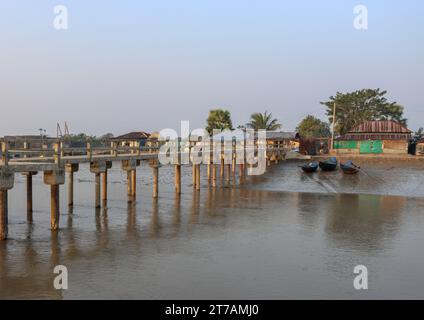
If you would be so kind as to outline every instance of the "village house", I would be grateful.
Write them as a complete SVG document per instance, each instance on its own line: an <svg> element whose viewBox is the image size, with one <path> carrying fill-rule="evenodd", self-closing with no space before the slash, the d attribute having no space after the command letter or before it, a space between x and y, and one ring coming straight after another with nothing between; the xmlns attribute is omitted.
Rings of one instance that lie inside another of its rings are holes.
<svg viewBox="0 0 424 320"><path fill-rule="evenodd" d="M267 131L266 134L266 138L268 147L273 147L278 148L283 147L288 150L298 149L299 147L299 143L297 134L294 132L272 131Z"/></svg>
<svg viewBox="0 0 424 320"><path fill-rule="evenodd" d="M133 147L137 145L142 146L144 146L146 142L149 138L151 134L141 131L139 132L132 132L128 133L112 138L111 141L116 143L121 147Z"/></svg>
<svg viewBox="0 0 424 320"><path fill-rule="evenodd" d="M386 120L384 121L367 121L355 127L346 134L337 138L334 142L333 153L340 154L408 154L408 145L412 135L412 131L407 128L403 125L393 120Z"/></svg>

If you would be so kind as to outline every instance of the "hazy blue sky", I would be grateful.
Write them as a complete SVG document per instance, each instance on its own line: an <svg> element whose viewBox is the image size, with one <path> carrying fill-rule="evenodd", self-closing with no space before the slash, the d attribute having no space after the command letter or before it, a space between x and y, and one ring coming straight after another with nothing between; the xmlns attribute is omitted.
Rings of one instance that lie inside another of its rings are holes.
<svg viewBox="0 0 424 320"><path fill-rule="evenodd" d="M424 0L306 1L226 0L76 1L65 0L49 1L1 0L0 5L0 95L1 120L0 135L36 133L41 126L54 135L56 123L67 121L73 133L84 131L94 134L109 132L118 134L133 130L157 130L169 127L178 128L180 120L190 120L193 127L203 126L209 109L218 107L230 109L235 125L245 123L253 111L269 110L282 122L284 130L292 130L305 115L311 114L324 118L324 109L318 103L336 92L372 87L388 90L390 98L405 106L411 129L424 125ZM53 28L53 7L60 3L69 8L69 31L58 31ZM369 8L369 31L359 31L353 28L353 7L360 3Z"/></svg>

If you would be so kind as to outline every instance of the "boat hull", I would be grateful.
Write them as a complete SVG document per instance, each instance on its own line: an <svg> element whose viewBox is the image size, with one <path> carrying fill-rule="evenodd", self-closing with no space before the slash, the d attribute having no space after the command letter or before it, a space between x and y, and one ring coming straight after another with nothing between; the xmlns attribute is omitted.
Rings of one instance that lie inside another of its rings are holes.
<svg viewBox="0 0 424 320"><path fill-rule="evenodd" d="M343 173L348 174L356 174L360 171L360 167L357 166L352 163L347 163L349 164L341 164L340 166L343 172Z"/></svg>
<svg viewBox="0 0 424 320"><path fill-rule="evenodd" d="M305 165L301 167L304 172L308 173L312 173L317 171L318 167L318 165L312 166L314 165Z"/></svg>
<svg viewBox="0 0 424 320"><path fill-rule="evenodd" d="M320 162L319 164L319 168L320 167L322 171L335 171L337 167L337 164L330 163L324 162Z"/></svg>

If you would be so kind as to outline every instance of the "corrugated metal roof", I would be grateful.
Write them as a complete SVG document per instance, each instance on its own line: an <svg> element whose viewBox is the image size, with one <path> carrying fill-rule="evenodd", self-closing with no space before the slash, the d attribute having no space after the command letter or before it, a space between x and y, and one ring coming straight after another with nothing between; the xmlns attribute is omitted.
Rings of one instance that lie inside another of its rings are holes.
<svg viewBox="0 0 424 320"><path fill-rule="evenodd" d="M395 121L391 120L385 121L367 121L361 124L349 131L349 135L351 133L403 133L407 134L413 132L407 128L403 125Z"/></svg>

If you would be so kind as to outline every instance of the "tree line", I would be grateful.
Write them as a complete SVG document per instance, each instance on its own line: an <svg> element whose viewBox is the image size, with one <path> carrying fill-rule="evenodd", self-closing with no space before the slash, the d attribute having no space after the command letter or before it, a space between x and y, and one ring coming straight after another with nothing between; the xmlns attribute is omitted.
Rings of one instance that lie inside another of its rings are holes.
<svg viewBox="0 0 424 320"><path fill-rule="evenodd" d="M408 121L404 116L404 107L396 102L391 101L386 97L387 91L376 89L364 89L345 93L338 92L326 101L319 102L325 109L327 121L324 121L312 115L308 115L300 122L296 128L296 132L303 138L319 137L331 137L331 125L334 120L334 131L336 136L344 135L356 126L366 121L379 120L394 120L406 126ZM269 111L251 113L248 123L237 126L238 129L248 129L274 131L282 129L282 125ZM206 129L210 135L214 129L221 131L234 129L230 111L218 108L210 111L206 121ZM67 138L72 147L84 147L88 141L94 146L104 146L114 135L109 133L99 137L84 134L80 134L68 136ZM423 129L421 128L414 136L415 140L422 139L423 135Z"/></svg>
<svg viewBox="0 0 424 320"><path fill-rule="evenodd" d="M351 92L343 93L338 92L327 100L319 103L324 107L328 120L324 121L311 115L307 115L297 126L296 131L300 136L305 138L316 137L331 137L331 125L334 120L334 132L336 136L344 135L358 125L366 121L381 120L393 120L406 126L408 121L404 116L404 107L396 102L391 102L386 96L388 92L380 89L364 89ZM273 131L283 128L277 119L273 118L271 113L265 112L252 114L248 123L238 126L239 129L249 128L257 130L262 129ZM233 130L233 126L230 111L222 109L214 109L209 112L206 129L210 134L213 129L222 130ZM423 130L421 128L416 135L421 136Z"/></svg>

